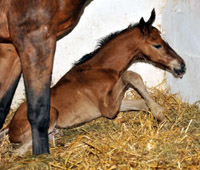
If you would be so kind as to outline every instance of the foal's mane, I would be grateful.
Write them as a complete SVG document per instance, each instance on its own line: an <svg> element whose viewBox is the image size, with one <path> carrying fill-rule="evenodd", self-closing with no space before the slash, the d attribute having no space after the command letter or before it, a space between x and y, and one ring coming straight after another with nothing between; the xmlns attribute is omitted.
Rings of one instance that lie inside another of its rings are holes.
<svg viewBox="0 0 200 170"><path fill-rule="evenodd" d="M139 26L139 23L135 23L137 24L131 24L126 28L120 31L115 31L117 32L112 33L105 37L99 40L99 42L97 44L96 49L92 52L83 56L83 57L76 62L75 62L74 66L77 66L84 63L90 59L97 53L98 53L99 50L110 41L112 40L119 35L131 29L135 28Z"/></svg>

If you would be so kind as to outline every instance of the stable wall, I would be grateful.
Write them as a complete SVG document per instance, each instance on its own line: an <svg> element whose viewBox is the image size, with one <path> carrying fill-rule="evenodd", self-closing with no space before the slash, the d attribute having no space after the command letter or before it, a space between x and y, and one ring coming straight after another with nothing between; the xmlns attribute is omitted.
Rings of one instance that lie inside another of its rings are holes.
<svg viewBox="0 0 200 170"><path fill-rule="evenodd" d="M187 72L183 78L184 79L174 79L174 77L167 73L167 79L172 92L175 93L180 93L183 98L187 101L191 103L196 102L194 101L200 100L200 91L199 87L200 81L200 73L199 75L200 69L199 65L200 63L200 5L200 0L168 0L166 3L162 13L162 25L163 33L165 38L178 53L183 57L186 62L187 68Z"/></svg>

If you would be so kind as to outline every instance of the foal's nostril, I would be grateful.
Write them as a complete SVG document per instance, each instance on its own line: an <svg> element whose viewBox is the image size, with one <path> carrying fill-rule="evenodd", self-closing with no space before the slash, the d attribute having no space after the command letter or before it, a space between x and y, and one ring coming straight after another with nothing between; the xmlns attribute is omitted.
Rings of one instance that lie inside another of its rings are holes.
<svg viewBox="0 0 200 170"><path fill-rule="evenodd" d="M181 63L181 70L184 74L186 70L186 67L184 63Z"/></svg>

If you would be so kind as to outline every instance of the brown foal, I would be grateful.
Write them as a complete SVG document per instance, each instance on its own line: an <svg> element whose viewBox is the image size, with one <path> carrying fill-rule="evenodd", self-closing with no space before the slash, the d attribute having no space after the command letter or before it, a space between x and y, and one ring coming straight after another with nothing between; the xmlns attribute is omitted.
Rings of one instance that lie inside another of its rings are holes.
<svg viewBox="0 0 200 170"><path fill-rule="evenodd" d="M177 77L182 77L185 72L185 64L183 59L161 38L160 33L156 28L152 26L155 19L155 11L153 10L149 19L146 23L142 17L138 24L130 26L124 30L112 34L102 40L98 48L93 52L80 59L70 71L63 76L51 90L51 100L50 115L49 134L56 128L66 128L73 127L92 120L102 116L109 118L114 118L119 111L136 110L148 110L149 107L156 119L162 121L165 117L163 113L163 108L156 103L151 97L147 91L140 75L131 71L127 71L128 67L134 62L143 58L153 63L161 66L172 72ZM11 142L20 142L24 145L18 151L22 153L31 145L32 136L31 135L31 127L28 121L26 102L24 102L18 109L8 127L10 139ZM131 101L123 100L124 92L130 87L136 89L145 100Z"/></svg>
<svg viewBox="0 0 200 170"><path fill-rule="evenodd" d="M0 0L0 129L2 128L7 115L9 112L12 99L20 78L21 74L23 74L25 86L28 109L28 120L30 121L33 141L33 153L38 154L49 153L48 135L50 100L50 89L51 75L56 42L57 39L61 38L71 32L78 22L86 6L91 0Z"/></svg>

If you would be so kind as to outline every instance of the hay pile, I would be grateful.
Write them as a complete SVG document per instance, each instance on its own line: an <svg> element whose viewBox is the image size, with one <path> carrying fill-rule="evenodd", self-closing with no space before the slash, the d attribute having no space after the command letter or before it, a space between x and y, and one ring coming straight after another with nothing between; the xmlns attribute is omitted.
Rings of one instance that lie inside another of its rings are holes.
<svg viewBox="0 0 200 170"><path fill-rule="evenodd" d="M56 135L55 146L51 145L51 155L44 155L36 157L31 155L30 151L26 153L23 157L17 157L12 154L14 145L10 144L6 135L0 143L0 170L15 169L27 169L40 170L51 169L62 170L79 169L84 170L88 169L93 170L116 170L139 169L192 169L190 170L200 169L200 110L198 106L198 102L192 105L185 103L175 94L169 94L169 90L161 90L158 88L153 88L150 91L155 100L166 109L167 122L163 124L159 124L152 118L152 114L148 114L144 112L133 112L119 113L116 119L112 120L101 118L76 128L61 130L59 134ZM127 97L132 99L139 98L134 92L134 97L128 95Z"/></svg>

